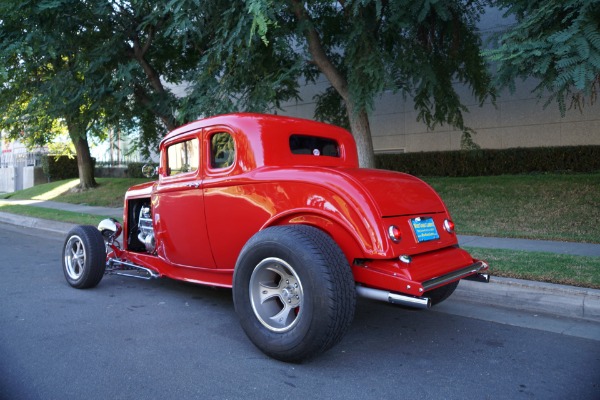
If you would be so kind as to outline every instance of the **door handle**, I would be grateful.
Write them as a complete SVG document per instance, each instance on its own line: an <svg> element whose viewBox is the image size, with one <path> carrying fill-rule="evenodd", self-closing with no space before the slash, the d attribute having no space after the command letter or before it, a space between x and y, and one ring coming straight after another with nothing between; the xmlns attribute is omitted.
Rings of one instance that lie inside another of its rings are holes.
<svg viewBox="0 0 600 400"><path fill-rule="evenodd" d="M193 182L195 183L189 183L185 185L192 188L196 188L200 187L201 183L197 182Z"/></svg>

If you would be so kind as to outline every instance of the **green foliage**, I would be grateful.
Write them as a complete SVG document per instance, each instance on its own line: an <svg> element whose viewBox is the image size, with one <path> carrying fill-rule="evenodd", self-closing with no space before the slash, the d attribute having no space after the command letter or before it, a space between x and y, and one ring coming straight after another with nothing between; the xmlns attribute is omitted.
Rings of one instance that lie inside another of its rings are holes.
<svg viewBox="0 0 600 400"><path fill-rule="evenodd" d="M239 111L264 112L273 112L281 107L282 102L298 98L298 83L303 67L294 50L295 45L288 33L274 40L270 38L267 47L260 35L267 27L283 32L289 30L290 26L276 21L253 19L244 1L214 1L213 6L206 9L207 29L211 32L203 49L203 54L196 67L189 71L187 80L192 84L182 105L180 117L186 120L194 119L200 115L211 115ZM271 3L249 2L248 7L256 11L269 7ZM273 6L279 6L279 2L275 2ZM250 34L255 31L258 35Z"/></svg>
<svg viewBox="0 0 600 400"><path fill-rule="evenodd" d="M265 45L269 44L267 37L267 33L269 29L269 26L274 26L274 22L267 18L269 8L273 6L272 0L264 1L248 0L247 3L248 13L254 16L250 32L251 37L257 34L262 40Z"/></svg>
<svg viewBox="0 0 600 400"><path fill-rule="evenodd" d="M198 0L186 0L89 2L84 0L38 0L22 2L0 2L0 116L0 126L16 138L36 144L50 143L56 132L52 128L57 120L67 125L73 139L85 138L89 135L102 137L108 128L117 129L122 133L141 132L138 148L155 148L156 142L166 130L176 127L175 115L181 104L167 84L174 85L182 83L187 73L195 67L202 51L205 20L202 9L211 7Z"/></svg>
<svg viewBox="0 0 600 400"><path fill-rule="evenodd" d="M0 114L0 128L7 130L11 138L18 138L28 144L47 144L66 126L80 159L79 170L80 186L92 188L95 184L87 140L88 133L96 121L102 117L107 96L102 84L107 80L106 68L109 63L104 53L102 44L106 42L107 33L96 29L96 19L90 17L86 4L82 1L66 0L56 1L0 2L0 13L2 19L0 26Z"/></svg>
<svg viewBox="0 0 600 400"><path fill-rule="evenodd" d="M344 128L350 131L350 123L347 112L346 112L343 99L333 87L329 87L323 92L315 95L314 99L316 103L315 112L315 119L324 122L336 125Z"/></svg>
<svg viewBox="0 0 600 400"><path fill-rule="evenodd" d="M600 1L596 0L527 0L513 1L503 0L498 2L506 8L506 14L516 16L518 22L497 38L496 48L484 52L487 57L498 65L497 84L514 89L514 79L518 77L534 77L541 81L534 90L539 98L550 94L545 106L555 100L563 117L568 107L581 109L587 100L594 104L600 85Z"/></svg>
<svg viewBox="0 0 600 400"><path fill-rule="evenodd" d="M341 2L321 1L299 1L247 0L247 2L232 1L220 21L222 26L209 46L198 71L193 105L210 113L237 110L267 111L278 108L281 102L296 99L299 84L313 83L322 76L327 78L331 86L315 96L317 119L352 128L354 134L362 137L361 143L371 142L370 132L357 132L358 126L350 124L359 116L371 111L376 97L385 91L398 92L414 98L419 118L431 128L447 123L467 132L462 115L466 110L454 88L455 82L470 86L473 96L481 103L493 94L485 63L480 53L481 44L475 25L488 1L409 1L353 0Z"/></svg>
<svg viewBox="0 0 600 400"><path fill-rule="evenodd" d="M68 140L68 135L64 132L57 134L53 141L49 142L47 146L49 154L61 156L69 156L73 158L77 155L75 149L73 142Z"/></svg>
<svg viewBox="0 0 600 400"><path fill-rule="evenodd" d="M600 171L600 146L572 146L568 147L518 148L498 150L487 149L483 150L389 154L380 154L376 156L378 168L398 171L420 176L437 176L460 177L549 172L591 172Z"/></svg>
<svg viewBox="0 0 600 400"><path fill-rule="evenodd" d="M43 173L52 181L75 178L78 178L78 172L77 159L74 157L65 156L43 155L41 161Z"/></svg>
<svg viewBox="0 0 600 400"><path fill-rule="evenodd" d="M316 96L318 118L355 129L351 123L371 110L375 97L385 91L399 92L414 97L419 119L430 127L446 122L467 132L461 114L466 110L453 87L454 82L466 84L480 103L490 96L489 77L479 52L480 42L474 25L490 0L463 1L357 0L338 2L319 0L304 1L242 0L142 0L99 2L80 0L0 2L0 124L15 136L23 133L35 143L49 142L53 136L52 125L58 119L68 126L73 140L104 135L108 127L124 132L140 131L139 149L153 147L166 130L199 117L231 111L275 112L285 102L298 99L299 84L315 82L321 73L329 79L332 86ZM175 96L173 88L182 84L189 85L182 97ZM370 132L362 132L360 144L370 141Z"/></svg>
<svg viewBox="0 0 600 400"><path fill-rule="evenodd" d="M474 135L476 131L466 128L468 129L463 130L463 132L461 136L461 150L476 150L480 149L480 146L476 143L474 141L472 135Z"/></svg>
<svg viewBox="0 0 600 400"><path fill-rule="evenodd" d="M498 47L484 54L498 65L498 83L511 87L515 77L533 76L540 79L537 94L552 93L549 102L556 98L562 113L569 107L581 108L586 100L593 102L600 87L600 0L500 1L368 0L327 1L219 0L143 0L100 2L77 0L39 0L18 2L0 2L0 124L13 138L19 137L31 145L51 142L59 125L69 125L73 139L104 135L107 126L125 132L141 132L138 149L154 148L166 130L201 116L233 111L275 112L283 103L298 99L299 86L326 77L331 85L315 95L316 118L356 130L355 116L370 112L378 95L389 91L413 98L418 119L431 128L446 123L463 131L463 149L476 148L471 138L473 131L463 124L464 102L454 88L458 84L467 85L478 103L494 98L476 24L485 7L495 3L505 7L507 15L515 15L517 23L498 38ZM174 96L174 86L191 83L182 97Z"/></svg>

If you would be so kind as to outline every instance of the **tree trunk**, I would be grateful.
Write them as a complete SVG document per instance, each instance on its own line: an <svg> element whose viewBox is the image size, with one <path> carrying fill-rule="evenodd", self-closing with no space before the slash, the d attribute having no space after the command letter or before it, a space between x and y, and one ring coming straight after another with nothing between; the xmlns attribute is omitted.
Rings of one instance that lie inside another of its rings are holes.
<svg viewBox="0 0 600 400"><path fill-rule="evenodd" d="M144 71L152 88L164 101L168 98L168 94L163 85L160 78L160 74L156 70L145 57L146 53L150 48L154 40L154 34L156 27L150 25L146 41L142 46L139 37L135 36L132 41L133 45L129 55L137 61ZM150 100L150 96L146 92L141 86L137 85L134 90L134 95L147 107L162 120L166 127L169 131L174 130L177 126L175 116L171 113L166 114L161 109L160 105L155 104Z"/></svg>
<svg viewBox="0 0 600 400"><path fill-rule="evenodd" d="M94 167L92 158L90 154L89 145L87 139L87 135L85 131L85 124L80 124L67 120L67 125L70 137L74 144L76 152L79 178L80 181L79 186L80 189L89 189L97 186L94 176Z"/></svg>
<svg viewBox="0 0 600 400"><path fill-rule="evenodd" d="M364 108L357 111L354 108L353 102L349 99L345 101L352 134L356 142L359 162L360 167L365 168L375 168L375 159L368 114Z"/></svg>
<svg viewBox="0 0 600 400"><path fill-rule="evenodd" d="M357 109L348 89L348 83L346 79L330 60L324 48L319 34L309 22L305 29L306 38L308 45L308 49L314 63L325 76L333 87L339 94L345 102L350 124L351 132L356 141L360 168L375 168L375 160L368 114L364 107ZM299 0L292 0L292 9L297 19L306 23L310 19L304 8L304 3Z"/></svg>

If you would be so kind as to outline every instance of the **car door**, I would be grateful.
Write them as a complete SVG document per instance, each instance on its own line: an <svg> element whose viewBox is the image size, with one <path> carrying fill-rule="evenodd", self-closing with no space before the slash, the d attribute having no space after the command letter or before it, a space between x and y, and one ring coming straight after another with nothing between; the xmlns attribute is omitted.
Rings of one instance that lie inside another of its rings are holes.
<svg viewBox="0 0 600 400"><path fill-rule="evenodd" d="M161 174L153 199L157 240L159 254L166 258L171 264L182 266L205 268L214 268L215 266L208 239L206 226L204 204L202 166L203 161L202 152L202 131L196 131L179 136L164 144L161 160L164 166L161 170Z"/></svg>
<svg viewBox="0 0 600 400"><path fill-rule="evenodd" d="M260 184L252 183L252 178L245 173L244 163L249 155L245 149L246 143L242 134L229 127L220 125L205 128L204 137L204 143L207 149L206 174L203 181L207 228L212 250L217 268L222 269L233 269L240 251L245 243L256 233L273 214L273 208L268 199L262 195L262 188Z"/></svg>

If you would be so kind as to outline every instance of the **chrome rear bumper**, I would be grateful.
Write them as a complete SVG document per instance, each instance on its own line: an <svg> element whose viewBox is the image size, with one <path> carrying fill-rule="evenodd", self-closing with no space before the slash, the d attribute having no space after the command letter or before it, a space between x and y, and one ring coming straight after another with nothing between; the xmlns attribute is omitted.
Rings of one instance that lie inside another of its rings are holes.
<svg viewBox="0 0 600 400"><path fill-rule="evenodd" d="M489 268L488 264L483 261L478 261L466 267L448 274L430 279L422 283L423 289L427 291L459 279L469 278L470 275L478 274L479 275L485 276L488 278L475 278L474 280L489 282L489 274L480 274L481 271L485 271Z"/></svg>
<svg viewBox="0 0 600 400"><path fill-rule="evenodd" d="M426 309L431 308L431 299L427 297L417 297L378 289L370 288L358 285L356 289L358 295L367 298L415 308ZM480 272L488 269L488 265L482 261L479 261L469 266L453 272L449 274L434 278L427 281L421 284L425 291L431 290L459 279L465 279L488 283L489 281L489 274Z"/></svg>

